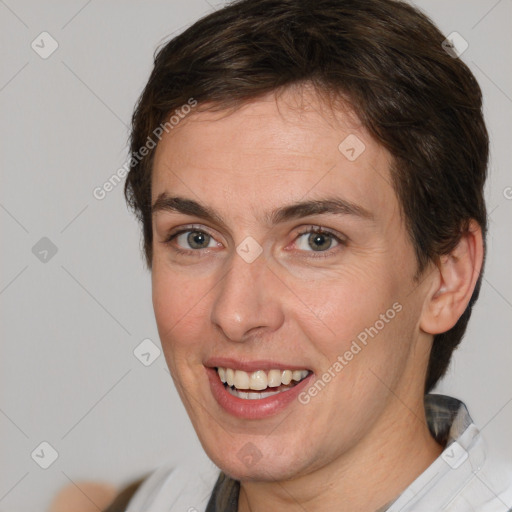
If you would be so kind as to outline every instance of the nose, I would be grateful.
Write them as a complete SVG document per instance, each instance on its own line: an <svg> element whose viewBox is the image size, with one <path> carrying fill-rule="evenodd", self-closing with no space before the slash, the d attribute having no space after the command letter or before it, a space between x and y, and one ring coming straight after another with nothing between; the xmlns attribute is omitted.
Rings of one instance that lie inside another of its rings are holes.
<svg viewBox="0 0 512 512"><path fill-rule="evenodd" d="M269 267L263 254L251 263L246 262L235 252L229 262L229 267L225 276L214 290L215 296L211 314L211 320L223 333L230 341L243 342L253 335L276 331L284 323L284 312L279 301L280 293L280 282Z"/></svg>

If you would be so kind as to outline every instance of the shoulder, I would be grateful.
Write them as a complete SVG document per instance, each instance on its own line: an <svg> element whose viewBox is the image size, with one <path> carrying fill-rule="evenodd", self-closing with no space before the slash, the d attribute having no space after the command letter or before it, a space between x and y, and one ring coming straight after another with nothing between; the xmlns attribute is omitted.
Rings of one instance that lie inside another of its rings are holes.
<svg viewBox="0 0 512 512"><path fill-rule="evenodd" d="M441 395L428 395L424 401L430 430L434 438L445 447L440 455L400 496L389 508L389 512L430 512L434 511L455 512L512 512L512 464L504 459L503 449L497 445L497 439L491 438L491 444L484 437L471 418L465 405L459 400Z"/></svg>
<svg viewBox="0 0 512 512"><path fill-rule="evenodd" d="M471 424L461 436L444 450L440 458L448 465L448 474L444 477L445 483L451 482L453 497L446 510L452 512L512 512L512 463L505 459L493 439L486 439L474 424ZM490 445L489 441L494 441Z"/></svg>
<svg viewBox="0 0 512 512"><path fill-rule="evenodd" d="M473 485L467 487L467 500L472 500L482 504L478 511L481 512L512 512L512 463L505 460L490 450L484 464L480 467L475 468Z"/></svg>
<svg viewBox="0 0 512 512"><path fill-rule="evenodd" d="M200 463L200 467L192 464L181 464L177 465L169 464L162 465L147 477L129 502L126 512L160 512L164 510L169 512L178 511L204 512L220 472L220 470L209 461Z"/></svg>

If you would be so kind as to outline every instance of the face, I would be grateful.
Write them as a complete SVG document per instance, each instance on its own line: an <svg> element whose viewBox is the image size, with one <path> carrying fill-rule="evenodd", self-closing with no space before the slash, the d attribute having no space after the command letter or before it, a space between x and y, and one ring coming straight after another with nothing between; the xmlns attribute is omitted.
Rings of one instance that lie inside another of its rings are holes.
<svg viewBox="0 0 512 512"><path fill-rule="evenodd" d="M349 112L331 110L311 91L289 89L277 99L272 94L232 112L193 112L161 140L156 150L152 179L153 229L154 235L152 277L154 310L165 357L178 390L205 451L220 468L235 478L250 480L286 479L309 473L338 460L389 429L403 405L392 396L421 396L427 356L418 326L424 290L412 280L417 268L413 249L402 221L397 197L390 185L390 155L367 134Z"/></svg>

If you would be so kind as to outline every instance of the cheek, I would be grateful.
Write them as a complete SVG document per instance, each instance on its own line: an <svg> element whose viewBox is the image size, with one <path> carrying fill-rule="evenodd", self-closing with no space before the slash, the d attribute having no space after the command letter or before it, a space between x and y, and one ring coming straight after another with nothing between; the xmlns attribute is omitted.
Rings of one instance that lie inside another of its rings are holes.
<svg viewBox="0 0 512 512"><path fill-rule="evenodd" d="M379 316L391 309L389 316L395 317L395 312L392 307L399 297L399 280L386 273L378 264L358 268L353 266L336 273L325 274L320 280L317 276L314 282L306 280L296 280L289 285L295 292L297 308L294 315L302 325L303 329L308 332L310 338L320 343L325 343L330 352L343 350L359 333L372 326L379 320Z"/></svg>
<svg viewBox="0 0 512 512"><path fill-rule="evenodd" d="M175 366L180 360L184 360L192 354L196 360L200 355L200 350L204 343L205 323L209 317L208 306L208 290L212 287L207 280L198 280L191 283L190 279L180 274L163 269L155 264L152 275L152 295L155 317L162 346L170 368Z"/></svg>

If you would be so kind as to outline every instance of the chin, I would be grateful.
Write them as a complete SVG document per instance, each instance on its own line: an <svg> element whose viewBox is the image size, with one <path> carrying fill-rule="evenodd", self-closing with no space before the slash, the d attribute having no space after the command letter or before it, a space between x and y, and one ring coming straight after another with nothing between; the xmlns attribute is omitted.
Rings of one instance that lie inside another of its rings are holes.
<svg viewBox="0 0 512 512"><path fill-rule="evenodd" d="M225 473L233 479L247 481L280 481L294 478L298 473L306 472L304 466L308 465L304 458L305 453L300 455L291 451L297 448L297 443L292 443L288 446L284 446L281 439L275 444L262 437L242 436L247 440L227 438L225 443L211 441L211 444L203 442L203 447L211 460Z"/></svg>
<svg viewBox="0 0 512 512"><path fill-rule="evenodd" d="M243 462L231 460L229 461L223 460L219 460L216 464L220 469L230 477L236 480L243 481L248 481L271 482L288 480L294 478L297 474L297 469L289 464L287 461L279 460L268 460L263 463L263 459L252 465L247 465Z"/></svg>

